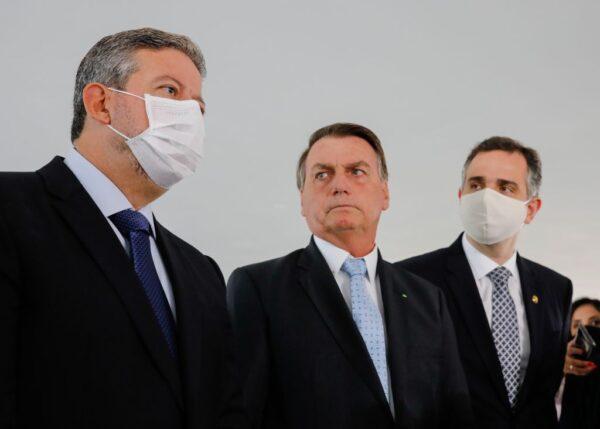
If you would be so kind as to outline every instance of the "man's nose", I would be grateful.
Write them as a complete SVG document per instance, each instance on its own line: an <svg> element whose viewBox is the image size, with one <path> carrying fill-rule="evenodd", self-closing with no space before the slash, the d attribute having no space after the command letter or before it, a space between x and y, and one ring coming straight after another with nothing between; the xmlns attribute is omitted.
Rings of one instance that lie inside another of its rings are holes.
<svg viewBox="0 0 600 429"><path fill-rule="evenodd" d="M343 172L342 172L335 175L331 183L332 194L336 196L343 194L348 194L350 189L350 184L349 180Z"/></svg>

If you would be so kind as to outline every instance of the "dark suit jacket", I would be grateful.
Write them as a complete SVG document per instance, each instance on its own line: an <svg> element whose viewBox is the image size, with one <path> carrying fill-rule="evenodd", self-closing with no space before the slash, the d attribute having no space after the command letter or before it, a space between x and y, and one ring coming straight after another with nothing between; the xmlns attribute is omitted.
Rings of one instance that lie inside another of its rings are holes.
<svg viewBox="0 0 600 429"><path fill-rule="evenodd" d="M172 358L131 262L107 221L61 158L56 158L36 173L0 173L0 428L161 428L201 428L234 427L240 418L241 400L237 407L232 362L232 336L226 307L224 279L216 263L156 223L157 244L171 280L176 303L179 362Z"/></svg>
<svg viewBox="0 0 600 429"><path fill-rule="evenodd" d="M255 428L335 429L370 428L413 428L462 427L470 412L464 375L459 360L455 337L443 296L439 290L423 280L378 258L378 267L384 310L388 344L387 348L396 417L394 421L374 366L348 307L330 270L312 239L307 248L299 250L281 258L236 269L228 281L228 302L240 355L242 376L245 381L245 402Z"/></svg>
<svg viewBox="0 0 600 429"><path fill-rule="evenodd" d="M403 261L395 264L425 278L441 288L445 293L457 336L462 362L466 375L478 427L493 428L552 428L557 426L554 396L560 383L569 327L569 313L572 291L570 280L547 268L519 256L517 262L530 335L531 352L525 379L518 395L515 409L511 410L490 328L474 278L462 247L461 236L449 247Z"/></svg>

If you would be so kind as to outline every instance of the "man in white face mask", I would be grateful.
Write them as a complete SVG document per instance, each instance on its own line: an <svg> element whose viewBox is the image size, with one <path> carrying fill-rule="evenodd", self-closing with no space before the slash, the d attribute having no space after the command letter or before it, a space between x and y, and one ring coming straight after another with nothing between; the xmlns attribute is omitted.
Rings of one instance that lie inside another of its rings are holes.
<svg viewBox="0 0 600 429"><path fill-rule="evenodd" d="M243 425L234 380L224 280L216 263L157 223L150 204L197 168L202 152L204 129L202 89L205 66L201 51L188 37L147 28L109 35L96 43L81 62L76 77L71 147L65 158L57 157L36 173L0 173L0 369L0 427L123 428L231 428Z"/></svg>
<svg viewBox="0 0 600 429"><path fill-rule="evenodd" d="M465 232L449 247L402 261L397 264L429 280L441 288L446 294L455 328L478 427L495 428L550 428L558 426L553 398L560 382L569 326L568 315L572 292L570 280L549 269L522 257L516 251L518 236L523 226L531 223L542 205L539 196L541 180L541 162L536 151L506 137L492 137L474 147L464 165L462 186L459 192L459 210Z"/></svg>

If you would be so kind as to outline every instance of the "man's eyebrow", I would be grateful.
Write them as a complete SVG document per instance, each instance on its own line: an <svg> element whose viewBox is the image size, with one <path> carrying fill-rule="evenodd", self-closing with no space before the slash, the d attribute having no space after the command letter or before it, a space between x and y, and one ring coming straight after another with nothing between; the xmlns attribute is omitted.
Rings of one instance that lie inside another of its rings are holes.
<svg viewBox="0 0 600 429"><path fill-rule="evenodd" d="M482 176L474 176L467 179L468 181L479 182L485 182L485 178Z"/></svg>
<svg viewBox="0 0 600 429"><path fill-rule="evenodd" d="M329 164L321 163L315 163L311 168L311 170L322 169L328 170L332 170L334 169L333 165Z"/></svg>
<svg viewBox="0 0 600 429"><path fill-rule="evenodd" d="M505 179L497 179L497 183L501 185L512 185L516 187L517 188L519 187L517 183L516 182Z"/></svg>
<svg viewBox="0 0 600 429"><path fill-rule="evenodd" d="M153 82L157 82L159 81L168 79L174 81L180 87L186 87L181 82L172 76L170 75L165 74L153 79ZM192 97L192 100L193 99L204 105L206 104L204 100L201 96L196 96L198 97Z"/></svg>
<svg viewBox="0 0 600 429"><path fill-rule="evenodd" d="M370 168L371 167L369 163L361 160L362 161L358 161L351 163L347 164L344 166L346 169L350 169L358 167L366 167Z"/></svg>

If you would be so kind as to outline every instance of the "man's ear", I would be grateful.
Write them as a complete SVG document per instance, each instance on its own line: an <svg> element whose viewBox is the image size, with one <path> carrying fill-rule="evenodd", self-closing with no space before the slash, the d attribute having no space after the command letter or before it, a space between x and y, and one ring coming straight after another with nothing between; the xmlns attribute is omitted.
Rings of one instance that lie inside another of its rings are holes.
<svg viewBox="0 0 600 429"><path fill-rule="evenodd" d="M384 211L388 209L389 207L390 198L388 182L386 181L384 181L383 186L384 197L384 201L382 209Z"/></svg>
<svg viewBox="0 0 600 429"><path fill-rule="evenodd" d="M532 222L536 215L538 213L542 206L542 201L541 199L537 197L533 197L531 201L527 204L527 215L525 219L525 224L529 224Z"/></svg>
<svg viewBox="0 0 600 429"><path fill-rule="evenodd" d="M301 211L301 215L304 217L306 217L304 209L303 189L300 189L300 195Z"/></svg>
<svg viewBox="0 0 600 429"><path fill-rule="evenodd" d="M104 85L93 82L95 83L90 83L85 86L82 92L83 103L86 111L86 116L95 120L106 126L111 123L111 119L109 111L107 109L107 105L109 101L110 95Z"/></svg>

